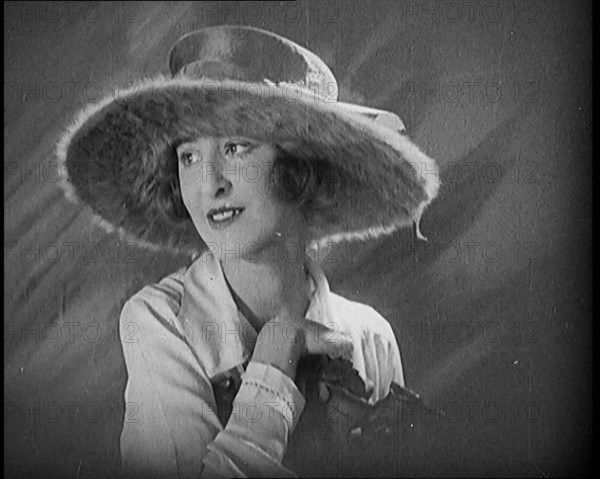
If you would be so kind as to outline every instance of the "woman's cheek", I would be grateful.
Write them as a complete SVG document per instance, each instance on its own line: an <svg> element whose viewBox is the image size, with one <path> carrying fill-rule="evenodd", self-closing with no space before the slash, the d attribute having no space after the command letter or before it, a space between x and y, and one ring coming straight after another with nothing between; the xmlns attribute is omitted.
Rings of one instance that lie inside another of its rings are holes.
<svg viewBox="0 0 600 479"><path fill-rule="evenodd" d="M180 181L181 193L184 204L189 209L194 206L194 199L198 197L198 191L195 191L196 189L193 182L188 178L184 175L180 175Z"/></svg>
<svg viewBox="0 0 600 479"><path fill-rule="evenodd" d="M202 224L201 220L202 220L204 215L203 215L200 202L196 197L195 199L191 199L189 202L188 210L194 221L199 223Z"/></svg>

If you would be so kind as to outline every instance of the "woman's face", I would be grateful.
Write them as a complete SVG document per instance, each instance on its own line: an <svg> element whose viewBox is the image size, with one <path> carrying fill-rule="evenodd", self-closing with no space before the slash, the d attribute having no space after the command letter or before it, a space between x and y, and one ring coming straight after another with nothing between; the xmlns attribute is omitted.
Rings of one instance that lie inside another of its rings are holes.
<svg viewBox="0 0 600 479"><path fill-rule="evenodd" d="M200 235L214 253L223 260L241 256L254 255L270 245L284 241L300 241L303 223L299 208L279 201L273 196L269 182L270 172L276 157L275 145L240 137L200 137L194 141L181 144L177 148L180 182L183 201Z"/></svg>

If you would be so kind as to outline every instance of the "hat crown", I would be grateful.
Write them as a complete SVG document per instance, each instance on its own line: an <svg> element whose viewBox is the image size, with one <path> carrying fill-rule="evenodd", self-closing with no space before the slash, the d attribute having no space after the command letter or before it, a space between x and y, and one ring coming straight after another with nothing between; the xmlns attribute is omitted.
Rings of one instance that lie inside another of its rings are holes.
<svg viewBox="0 0 600 479"><path fill-rule="evenodd" d="M196 30L179 39L172 47L169 54L169 67L173 77L184 77L200 79L229 80L252 83L290 83L310 90L322 97L337 101L338 95L338 87L336 79L325 63L315 54L288 39L267 31L251 27L233 26L218 26Z"/></svg>

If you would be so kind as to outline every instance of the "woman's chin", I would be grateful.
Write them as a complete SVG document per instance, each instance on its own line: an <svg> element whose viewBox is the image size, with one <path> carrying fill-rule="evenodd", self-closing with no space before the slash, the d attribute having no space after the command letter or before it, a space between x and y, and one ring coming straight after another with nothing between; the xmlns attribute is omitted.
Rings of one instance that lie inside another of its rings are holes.
<svg viewBox="0 0 600 479"><path fill-rule="evenodd" d="M286 241L276 232L266 234L238 237L231 235L226 238L224 236L216 242L209 245L214 254L224 262L243 261L262 264L283 261L293 262L297 261L304 262L305 252L305 245L301 244L297 241Z"/></svg>
<svg viewBox="0 0 600 479"><path fill-rule="evenodd" d="M243 260L257 262L261 261L260 255L265 255L261 252L266 248L264 242L258 239L254 240L249 234L240 235L232 231L218 236L213 235L210 242L207 242L209 250L218 258L223 262L233 262Z"/></svg>

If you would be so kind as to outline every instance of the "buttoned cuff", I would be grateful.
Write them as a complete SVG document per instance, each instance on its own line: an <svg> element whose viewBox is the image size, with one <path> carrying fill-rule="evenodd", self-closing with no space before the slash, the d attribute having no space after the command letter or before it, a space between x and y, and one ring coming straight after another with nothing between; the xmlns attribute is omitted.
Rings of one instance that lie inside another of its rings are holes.
<svg viewBox="0 0 600 479"><path fill-rule="evenodd" d="M280 464L285 454L290 436L297 424L305 405L305 400L291 379L273 366L251 361L242 377L242 383L233 403L233 409L229 420L225 428L225 433L231 433L249 447L258 447L268 458Z"/></svg>

